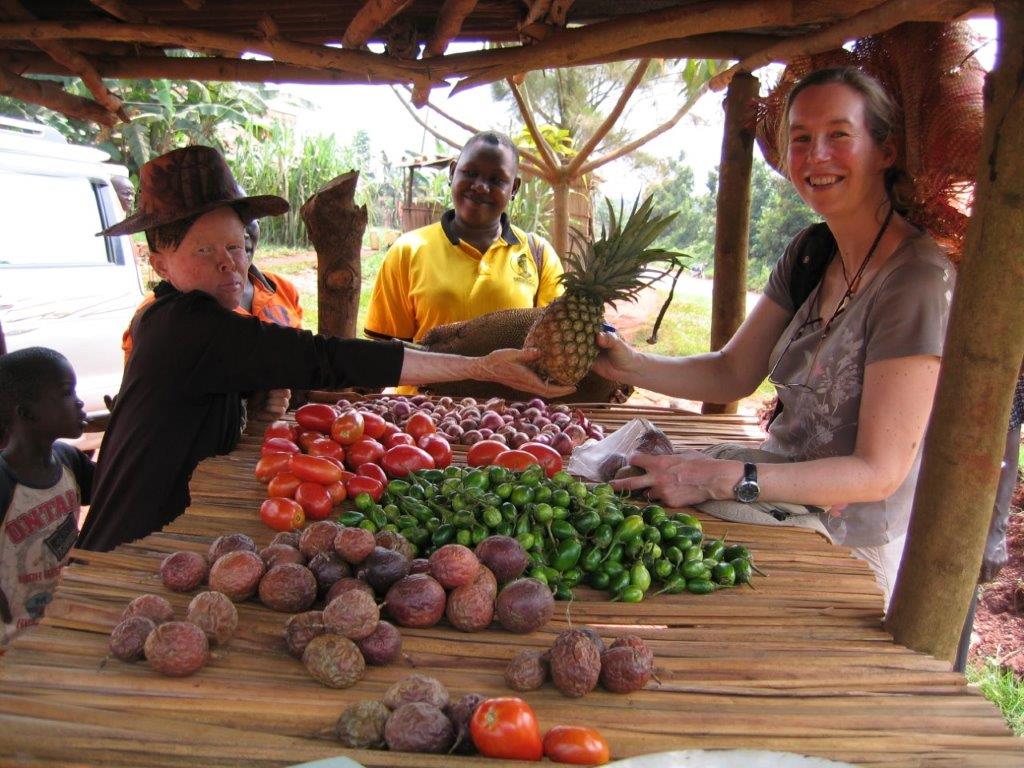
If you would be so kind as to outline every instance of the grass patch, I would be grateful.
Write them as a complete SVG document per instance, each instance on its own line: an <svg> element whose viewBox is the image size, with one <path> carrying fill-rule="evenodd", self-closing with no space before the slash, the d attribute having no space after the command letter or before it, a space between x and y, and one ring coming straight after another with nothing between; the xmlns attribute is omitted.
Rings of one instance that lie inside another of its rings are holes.
<svg viewBox="0 0 1024 768"><path fill-rule="evenodd" d="M977 686L984 696L999 707L1007 724L1016 736L1024 735L1024 683L1018 680L1010 670L1002 669L990 660L982 665L970 665L965 672L966 679L973 685Z"/></svg>

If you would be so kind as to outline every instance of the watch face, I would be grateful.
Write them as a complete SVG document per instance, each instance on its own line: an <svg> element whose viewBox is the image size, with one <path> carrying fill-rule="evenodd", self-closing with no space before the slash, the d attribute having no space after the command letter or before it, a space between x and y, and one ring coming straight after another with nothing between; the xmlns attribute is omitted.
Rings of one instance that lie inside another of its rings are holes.
<svg viewBox="0 0 1024 768"><path fill-rule="evenodd" d="M759 486L755 481L745 480L741 480L735 487L735 494L738 501L749 503L754 501L758 498L759 492Z"/></svg>

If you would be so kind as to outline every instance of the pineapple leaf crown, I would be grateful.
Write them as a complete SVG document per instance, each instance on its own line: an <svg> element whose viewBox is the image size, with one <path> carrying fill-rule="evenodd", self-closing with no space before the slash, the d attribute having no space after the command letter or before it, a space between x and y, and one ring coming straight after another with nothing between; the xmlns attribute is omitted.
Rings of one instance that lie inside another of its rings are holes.
<svg viewBox="0 0 1024 768"><path fill-rule="evenodd" d="M609 222L607 228L603 224L600 238L591 241L579 230L573 229L571 251L565 258L567 269L561 278L567 293L582 294L599 303L614 303L623 299L635 301L639 292L670 272L672 267L680 266L684 254L650 246L677 216L676 212L661 217L654 214L653 196L649 196L641 203L637 197L628 216L623 217L624 209L621 201L617 213L612 201L605 199ZM649 266L655 262L667 262L665 270Z"/></svg>

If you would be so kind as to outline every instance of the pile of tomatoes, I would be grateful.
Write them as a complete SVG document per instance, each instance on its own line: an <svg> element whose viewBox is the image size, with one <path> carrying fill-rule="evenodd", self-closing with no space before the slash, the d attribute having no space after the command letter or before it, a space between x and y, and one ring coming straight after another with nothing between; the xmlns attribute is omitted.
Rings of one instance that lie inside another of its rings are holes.
<svg viewBox="0 0 1024 768"><path fill-rule="evenodd" d="M498 466L517 472L521 472L531 465L540 465L547 477L551 477L563 469L563 458L556 450L547 445L536 442L525 443L515 450L503 443L491 440L483 440L472 444L467 453L467 465L471 467Z"/></svg>
<svg viewBox="0 0 1024 768"><path fill-rule="evenodd" d="M476 748L486 757L536 761L545 756L553 762L583 765L602 765L610 758L609 744L596 729L576 726L554 726L542 738L537 718L531 706L523 699L512 697L485 699L475 710L470 721L470 733Z"/></svg>
<svg viewBox="0 0 1024 768"><path fill-rule="evenodd" d="M424 413L406 423L403 431L374 413L355 409L342 410L332 405L315 403L302 406L295 413L296 424L277 420L266 428L260 458L255 469L256 479L268 484L268 498L261 506L260 514L263 522L274 530L285 531L301 528L307 520L325 520L341 502L365 493L375 502L381 498L389 479L406 477L414 471L447 467L453 458L449 441L438 433L433 420Z"/></svg>

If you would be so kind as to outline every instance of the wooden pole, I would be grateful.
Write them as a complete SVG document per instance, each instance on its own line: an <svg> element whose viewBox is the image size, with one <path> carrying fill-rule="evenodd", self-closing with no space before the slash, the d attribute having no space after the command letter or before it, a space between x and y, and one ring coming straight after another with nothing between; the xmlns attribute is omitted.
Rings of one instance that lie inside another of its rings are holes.
<svg viewBox="0 0 1024 768"><path fill-rule="evenodd" d="M320 333L347 338L355 338L361 286L361 253L362 239L367 223L367 208L354 204L354 196L360 172L352 170L330 181L303 204L300 211L317 254L318 282L318 329Z"/></svg>
<svg viewBox="0 0 1024 768"><path fill-rule="evenodd" d="M995 3L999 34L997 63L986 84L985 132L974 203L940 371L936 400L928 432L904 556L885 625L899 644L946 659L953 659L977 580L998 481L1010 406L1024 345L1024 249L1024 100L1024 0Z"/></svg>
<svg viewBox="0 0 1024 768"><path fill-rule="evenodd" d="M552 211L552 218L550 230L553 248L560 257L565 255L569 249L569 239L568 220L570 185L566 178L561 177L552 183L553 200Z"/></svg>
<svg viewBox="0 0 1024 768"><path fill-rule="evenodd" d="M745 319L746 281L751 193L750 184L752 166L755 121L753 112L759 85L757 78L745 73L733 78L728 88L725 103L724 130L717 196L711 331L711 351L722 349ZM736 413L737 403L725 404L703 403L702 413Z"/></svg>

